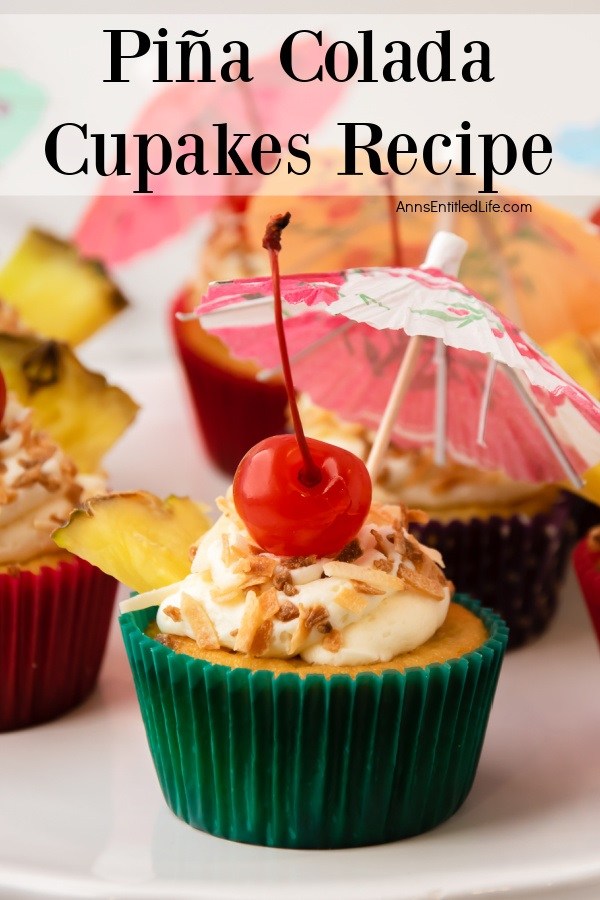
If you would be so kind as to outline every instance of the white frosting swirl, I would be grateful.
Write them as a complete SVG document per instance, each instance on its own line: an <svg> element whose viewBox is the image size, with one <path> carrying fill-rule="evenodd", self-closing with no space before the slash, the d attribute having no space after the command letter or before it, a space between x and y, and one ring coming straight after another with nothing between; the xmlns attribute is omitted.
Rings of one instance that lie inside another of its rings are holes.
<svg viewBox="0 0 600 900"><path fill-rule="evenodd" d="M296 654L312 664L353 665L385 662L426 642L445 620L451 596L450 588L438 569L438 597L411 587L406 581L402 590L391 584L399 566L416 572L412 558L427 559L430 568L439 561L439 554L420 545L402 529L406 553L400 552L390 540L391 524L383 523L375 508L357 536L361 555L350 563L352 578L334 574L340 565L330 558L309 559L308 564L287 570L291 586L277 590L277 601L304 610L318 608L324 611L327 631L313 627L299 635L300 617L285 621L273 617L268 643L259 655L282 658ZM159 604L156 622L162 633L195 638L194 624L187 619L182 604L186 596L201 604L215 631L221 648L233 649L248 605L248 575L238 561L252 556L252 540L235 513L223 515L200 540L189 575L179 583L134 597L122 604L122 612ZM365 579L381 576L388 569L386 576L390 585L378 593L358 593L358 609L344 600L350 591L356 599L357 575L364 573ZM287 561L259 551L259 557L284 565ZM325 638L332 631L340 636L337 647Z"/></svg>
<svg viewBox="0 0 600 900"><path fill-rule="evenodd" d="M105 489L105 479L99 475L79 475L74 465L47 435L32 428L31 413L9 394L3 419L0 440L0 565L18 564L47 553L56 553L56 546L51 539L51 532L61 523L65 521L78 499L84 499Z"/></svg>

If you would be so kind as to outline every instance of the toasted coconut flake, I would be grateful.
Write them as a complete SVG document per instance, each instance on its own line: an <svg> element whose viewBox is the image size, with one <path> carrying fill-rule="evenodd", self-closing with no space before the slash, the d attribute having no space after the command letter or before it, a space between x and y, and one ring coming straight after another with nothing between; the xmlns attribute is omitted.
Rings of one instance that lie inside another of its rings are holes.
<svg viewBox="0 0 600 900"><path fill-rule="evenodd" d="M202 604L187 593L182 592L181 609L181 615L188 623L191 629L198 647L203 650L216 650L220 648L219 640L213 625Z"/></svg>
<svg viewBox="0 0 600 900"><path fill-rule="evenodd" d="M217 603L230 603L228 602L238 601L243 598L244 590L242 584L227 588L218 588L213 585L210 589L210 596L213 601Z"/></svg>
<svg viewBox="0 0 600 900"><path fill-rule="evenodd" d="M38 464L25 470L13 480L13 486L15 489L24 488L40 483L41 479L41 466Z"/></svg>
<svg viewBox="0 0 600 900"><path fill-rule="evenodd" d="M60 463L60 469L63 477L71 479L75 478L77 474L77 468L75 464L72 460L67 458L63 458ZM40 462L42 463L46 461L43 457L43 453ZM50 457L52 454L50 452Z"/></svg>
<svg viewBox="0 0 600 900"><path fill-rule="evenodd" d="M298 609L299 611L298 624L290 642L289 651L289 655L293 656L297 655L300 649L308 637L310 631L306 625L306 621L310 608L305 607L303 604L299 604Z"/></svg>
<svg viewBox="0 0 600 900"><path fill-rule="evenodd" d="M424 546L420 545L414 536L410 535L407 542L407 551L410 551L410 558L414 565L416 570L421 574L440 584L445 585L446 579L435 558L436 554L441 559L441 555L434 550L430 552Z"/></svg>
<svg viewBox="0 0 600 900"><path fill-rule="evenodd" d="M441 554L436 548L424 546L423 549L424 555L430 559L441 569L445 569L445 563Z"/></svg>
<svg viewBox="0 0 600 900"><path fill-rule="evenodd" d="M362 548L357 538L355 538L348 543L336 557L337 561L352 563L362 555Z"/></svg>
<svg viewBox="0 0 600 900"><path fill-rule="evenodd" d="M351 583L353 587L357 592L368 595L380 595L386 593L386 591L380 587L375 587L364 582L356 580L352 580Z"/></svg>
<svg viewBox="0 0 600 900"><path fill-rule="evenodd" d="M59 490L61 486L60 480L55 477L48 474L42 472L40 478L40 482L41 486L49 492L53 493Z"/></svg>
<svg viewBox="0 0 600 900"><path fill-rule="evenodd" d="M31 448L29 452L30 458L43 465L46 462L54 455L55 447L50 443L39 442L36 446ZM77 473L77 469L75 465L71 460L63 459L61 463L61 469L65 466L69 466L69 470L68 474L73 478Z"/></svg>
<svg viewBox="0 0 600 900"><path fill-rule="evenodd" d="M389 542L384 539L381 534L377 529L373 528L370 532L374 539L375 543L375 548L381 553L386 556L388 552L389 546Z"/></svg>
<svg viewBox="0 0 600 900"><path fill-rule="evenodd" d="M405 530L401 520L397 519L395 524L394 533L390 535L389 539L393 545L394 549L398 554L403 555L406 550L406 541Z"/></svg>
<svg viewBox="0 0 600 900"><path fill-rule="evenodd" d="M417 590L432 596L436 599L442 600L445 595L445 578L443 583L413 569L405 564L401 564L398 571L409 585Z"/></svg>
<svg viewBox="0 0 600 900"><path fill-rule="evenodd" d="M4 486L0 486L0 505L7 505L11 503L16 499L18 495L16 491L8 489Z"/></svg>
<svg viewBox="0 0 600 900"><path fill-rule="evenodd" d="M176 622L181 622L182 618L181 612L179 608L172 605L167 605L163 610L164 614Z"/></svg>
<svg viewBox="0 0 600 900"><path fill-rule="evenodd" d="M297 556L285 558L282 564L287 570L293 570L307 567L316 563L317 559L317 555L312 555L308 556Z"/></svg>
<svg viewBox="0 0 600 900"><path fill-rule="evenodd" d="M285 593L287 597L295 596L299 591L293 583L290 570L282 564L277 564L273 572L272 577L273 584L276 589Z"/></svg>
<svg viewBox="0 0 600 900"><path fill-rule="evenodd" d="M256 634L263 621L263 618L257 593L250 589L247 594L242 618L234 645L234 651L238 652L249 653L253 643Z"/></svg>
<svg viewBox="0 0 600 900"><path fill-rule="evenodd" d="M260 624L254 636L249 652L253 656L262 656L268 648L272 637L273 627L273 623L270 619Z"/></svg>
<svg viewBox="0 0 600 900"><path fill-rule="evenodd" d="M371 587L380 589L383 593L400 590L404 590L404 583L400 577L374 569L368 569L364 567L352 564L333 561L325 564L324 569L325 574L330 577L337 577L351 581L357 581L365 584Z"/></svg>
<svg viewBox="0 0 600 900"><path fill-rule="evenodd" d="M375 525L392 525L398 516L399 510L398 506L395 506L383 504L373 504L370 511L369 518Z"/></svg>
<svg viewBox="0 0 600 900"><path fill-rule="evenodd" d="M222 550L221 555L223 563L227 566L231 565L233 561L231 553L231 549L228 535L224 533L221 534Z"/></svg>
<svg viewBox="0 0 600 900"><path fill-rule="evenodd" d="M259 604L264 619L270 619L279 614L280 606L275 588L270 587L259 594Z"/></svg>
<svg viewBox="0 0 600 900"><path fill-rule="evenodd" d="M234 567L234 571L248 575L248 579L258 583L262 580L270 580L278 564L275 558L262 555L247 556L239 560Z"/></svg>
<svg viewBox="0 0 600 900"><path fill-rule="evenodd" d="M336 595L334 599L337 604L348 611L359 614L366 608L369 602L354 589L350 587L343 587Z"/></svg>
<svg viewBox="0 0 600 900"><path fill-rule="evenodd" d="M299 611L298 606L291 601L287 599L280 602L278 611L274 617L283 622L291 621L299 617Z"/></svg>
<svg viewBox="0 0 600 900"><path fill-rule="evenodd" d="M232 521L239 530L245 531L245 525L236 510L231 489L230 489L225 497L218 497L215 502L216 505L220 512Z"/></svg>
<svg viewBox="0 0 600 900"><path fill-rule="evenodd" d="M78 506L81 500L83 493L83 487L77 483L73 483L69 487L65 493L65 495L68 500L72 505L74 507Z"/></svg>
<svg viewBox="0 0 600 900"><path fill-rule="evenodd" d="M430 518L428 514L425 511L416 509L407 509L406 512L407 523L411 523L426 524L429 522Z"/></svg>
<svg viewBox="0 0 600 900"><path fill-rule="evenodd" d="M338 652L341 648L343 644L341 632L334 629L324 636L322 643L323 648L332 653Z"/></svg>
<svg viewBox="0 0 600 900"><path fill-rule="evenodd" d="M392 571L394 565L391 559L385 558L387 559L375 559L373 563L373 567L378 570L388 573Z"/></svg>
<svg viewBox="0 0 600 900"><path fill-rule="evenodd" d="M329 615L325 607L321 605L315 605L317 606L310 607L305 621L306 627L309 631L314 628L321 633L325 634L330 632L333 629L329 620Z"/></svg>

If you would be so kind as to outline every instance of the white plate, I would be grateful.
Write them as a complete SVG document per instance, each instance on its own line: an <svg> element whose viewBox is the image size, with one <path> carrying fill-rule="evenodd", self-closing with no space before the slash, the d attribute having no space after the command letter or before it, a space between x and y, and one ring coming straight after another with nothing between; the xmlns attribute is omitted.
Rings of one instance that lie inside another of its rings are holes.
<svg viewBox="0 0 600 900"><path fill-rule="evenodd" d="M400 843L346 851L311 852L265 849L231 843L196 832L172 816L163 801L150 759L125 655L115 626L97 691L82 707L54 723L0 737L0 897L199 898L203 900L306 900L306 896L321 900L408 900L467 897L475 894L589 900L600 897L600 654L590 631L579 593L572 578L565 589L560 614L548 633L533 646L509 654L505 664L475 784L464 806L451 820L428 834ZM159 492L186 492L211 500L227 483L208 466L197 445L174 366L166 364L143 372L124 371L122 379L145 407L137 425L112 454L110 465L115 487L144 487Z"/></svg>

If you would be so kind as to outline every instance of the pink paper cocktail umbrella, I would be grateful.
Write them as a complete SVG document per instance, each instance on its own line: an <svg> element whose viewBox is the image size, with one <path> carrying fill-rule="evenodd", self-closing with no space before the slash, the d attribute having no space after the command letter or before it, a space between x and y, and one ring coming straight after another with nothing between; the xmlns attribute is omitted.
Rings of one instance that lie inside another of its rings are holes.
<svg viewBox="0 0 600 900"><path fill-rule="evenodd" d="M130 176L107 176L102 190L86 211L73 237L82 254L110 265L122 263L172 237L190 225L198 216L207 214L230 199L233 210L244 200L235 193L247 195L255 191L261 179L260 175L219 175L217 179L222 191L209 196L204 188L206 176L183 176L176 173L174 162L166 173L149 177L150 194L134 194L139 174L133 152L135 134L163 134L178 153L184 152L177 142L181 135L194 132L206 137L204 166L210 173L218 170L214 123L230 122L230 133L249 133L256 137L263 131L276 135L284 148L290 136L297 132L300 120L305 128L314 126L341 95L345 85L333 81L298 83L283 75L278 55L269 55L252 62L252 82L176 83L161 92L143 109L131 128L128 151L131 155ZM314 42L298 41L294 47L298 70L311 71L319 65L319 48ZM245 139L236 149L247 168L254 169L250 158L251 140ZM196 188L188 194L181 193L192 181ZM159 170L158 159L150 157L150 166ZM150 144L151 155L159 152L159 144Z"/></svg>
<svg viewBox="0 0 600 900"><path fill-rule="evenodd" d="M375 476L389 439L404 447L434 445L438 462L443 463L447 449L460 462L504 472L517 481L560 482L566 477L578 486L585 471L600 461L600 406L509 320L463 286L455 277L467 244L455 235L436 234L422 268L353 269L331 274L283 277L282 286L288 318L286 328L296 384L310 395L313 401L337 412L341 417L379 429L368 466ZM198 311L203 327L217 334L237 357L256 360L266 371L278 365L269 278L212 284Z"/></svg>

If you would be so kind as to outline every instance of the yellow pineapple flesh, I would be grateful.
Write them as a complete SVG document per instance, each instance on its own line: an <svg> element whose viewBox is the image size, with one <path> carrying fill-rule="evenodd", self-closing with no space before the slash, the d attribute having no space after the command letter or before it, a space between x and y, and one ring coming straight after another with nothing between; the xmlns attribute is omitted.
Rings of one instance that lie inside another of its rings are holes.
<svg viewBox="0 0 600 900"><path fill-rule="evenodd" d="M126 299L109 277L101 262L81 258L74 245L42 231L30 230L12 256L0 271L0 299L17 311L25 326L43 335L75 345L86 339L127 305Z"/></svg>
<svg viewBox="0 0 600 900"><path fill-rule="evenodd" d="M34 426L47 432L73 460L82 472L93 472L97 470L104 455L133 420L138 410L137 404L121 389L108 383L103 375L84 368L68 345L26 334L19 335L0 332L0 367L8 389L13 391L23 405L32 409Z"/></svg>
<svg viewBox="0 0 600 900"><path fill-rule="evenodd" d="M190 572L190 550L199 538L211 525L204 506L187 498L172 496L162 500L149 492L140 491L109 494L92 498L72 512L68 522L54 532L53 538L58 546L90 562L134 590L141 593L180 581Z"/></svg>

